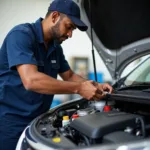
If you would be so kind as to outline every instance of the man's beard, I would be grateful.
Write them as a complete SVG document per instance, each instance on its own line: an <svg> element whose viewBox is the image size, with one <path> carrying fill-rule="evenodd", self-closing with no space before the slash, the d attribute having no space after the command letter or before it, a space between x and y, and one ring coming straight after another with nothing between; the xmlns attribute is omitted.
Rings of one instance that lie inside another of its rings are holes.
<svg viewBox="0 0 150 150"><path fill-rule="evenodd" d="M60 27L59 29L60 25L60 20L55 26L51 27L50 32L54 41L58 42L60 44L64 41L62 40L61 39L61 38L65 39L69 38L65 35L61 35L60 32Z"/></svg>

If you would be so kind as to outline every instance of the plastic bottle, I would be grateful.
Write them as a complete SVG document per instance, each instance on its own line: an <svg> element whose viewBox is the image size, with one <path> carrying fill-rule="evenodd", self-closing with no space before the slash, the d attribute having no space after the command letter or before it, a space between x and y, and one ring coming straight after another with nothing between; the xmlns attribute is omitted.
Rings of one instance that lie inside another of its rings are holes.
<svg viewBox="0 0 150 150"><path fill-rule="evenodd" d="M63 116L62 125L63 127L69 124L69 116Z"/></svg>

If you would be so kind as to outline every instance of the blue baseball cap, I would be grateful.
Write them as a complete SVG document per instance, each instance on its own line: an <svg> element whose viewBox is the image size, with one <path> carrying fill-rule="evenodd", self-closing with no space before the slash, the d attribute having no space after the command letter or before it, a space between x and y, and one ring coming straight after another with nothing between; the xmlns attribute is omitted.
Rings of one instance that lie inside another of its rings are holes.
<svg viewBox="0 0 150 150"><path fill-rule="evenodd" d="M48 11L57 11L66 15L67 15L76 26L78 29L82 31L86 31L88 28L82 20L81 22L80 15L80 9L78 5L72 0L55 0L50 4L50 8L49 6Z"/></svg>

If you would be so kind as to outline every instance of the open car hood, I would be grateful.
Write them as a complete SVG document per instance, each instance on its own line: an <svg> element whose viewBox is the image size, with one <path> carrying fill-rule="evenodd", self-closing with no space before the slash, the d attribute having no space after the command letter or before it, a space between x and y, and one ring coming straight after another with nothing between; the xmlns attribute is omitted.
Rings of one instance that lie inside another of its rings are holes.
<svg viewBox="0 0 150 150"><path fill-rule="evenodd" d="M100 56L104 62L110 73L113 79L119 79L121 74L124 69L129 63L142 56L146 55L150 53L150 1L148 0L91 0L75 0L79 6L81 10L81 18L89 27L87 31L89 37L91 38L91 13L92 15L92 19L93 35L94 45Z"/></svg>

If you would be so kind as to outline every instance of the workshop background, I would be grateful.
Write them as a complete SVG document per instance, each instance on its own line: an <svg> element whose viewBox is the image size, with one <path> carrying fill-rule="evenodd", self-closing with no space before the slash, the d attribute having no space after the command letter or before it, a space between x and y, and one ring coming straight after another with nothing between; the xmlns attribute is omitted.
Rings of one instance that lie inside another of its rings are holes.
<svg viewBox="0 0 150 150"><path fill-rule="evenodd" d="M47 12L47 10L51 1L52 0L0 0L0 31L0 48L1 46L3 41L10 29L19 24L22 23L30 22L31 23L36 21L39 17L43 17L44 18ZM62 44L66 58L68 61L73 70L81 75L86 78L94 80L94 70L92 57L92 53L91 49L92 49L90 40L86 33L87 32L82 32L77 29L73 33L73 38L69 39ZM100 58L96 50L95 51L95 57L96 61L97 73L98 81L102 83L107 82L111 83L112 81L111 77L109 73L104 64ZM51 107L53 107L63 102L80 97L77 95L55 95L53 103Z"/></svg>

